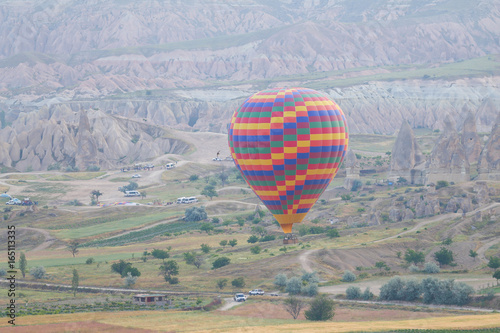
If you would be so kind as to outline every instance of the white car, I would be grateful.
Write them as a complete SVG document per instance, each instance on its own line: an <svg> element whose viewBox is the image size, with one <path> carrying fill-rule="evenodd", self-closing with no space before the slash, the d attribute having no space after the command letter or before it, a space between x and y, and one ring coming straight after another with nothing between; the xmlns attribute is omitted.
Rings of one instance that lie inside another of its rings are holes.
<svg viewBox="0 0 500 333"><path fill-rule="evenodd" d="M141 175L139 174L135 174L131 177L134 178L141 178Z"/></svg>
<svg viewBox="0 0 500 333"><path fill-rule="evenodd" d="M7 205L20 205L21 203L21 201L19 199L15 198L13 198L13 199L6 202Z"/></svg>
<svg viewBox="0 0 500 333"><path fill-rule="evenodd" d="M260 289L256 289L249 291L249 295L264 295L264 291Z"/></svg>
<svg viewBox="0 0 500 333"><path fill-rule="evenodd" d="M234 300L237 302L242 302L246 301L246 296L242 293L237 293L236 295L235 293Z"/></svg>

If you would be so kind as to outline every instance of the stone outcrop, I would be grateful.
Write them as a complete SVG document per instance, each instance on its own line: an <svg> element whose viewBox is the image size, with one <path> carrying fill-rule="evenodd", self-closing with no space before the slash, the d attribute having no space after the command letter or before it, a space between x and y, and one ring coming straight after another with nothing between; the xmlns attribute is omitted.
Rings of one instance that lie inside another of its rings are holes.
<svg viewBox="0 0 500 333"><path fill-rule="evenodd" d="M427 174L427 182L434 183L441 180L452 182L464 182L470 180L470 165L466 156L465 148L462 144L460 135L456 130L454 121L450 116L446 116L444 126L445 126L443 134L439 138L432 151L429 159L426 164Z"/></svg>
<svg viewBox="0 0 500 333"><path fill-rule="evenodd" d="M478 165L478 178L482 180L500 180L500 114L499 114L494 125L490 135L480 155Z"/></svg>
<svg viewBox="0 0 500 333"><path fill-rule="evenodd" d="M343 187L348 190L351 190L354 180L359 180L360 176L360 169L359 164L355 155L355 154L352 149L348 149L348 151L345 157L343 163L344 168L345 166L346 174L346 178L345 176Z"/></svg>
<svg viewBox="0 0 500 333"><path fill-rule="evenodd" d="M393 148L392 150L391 157L390 173L388 179L393 181L397 181L401 177L406 179L411 184L425 184L425 175L424 166L425 159L418 145L413 131L407 121L403 121Z"/></svg>
<svg viewBox="0 0 500 333"><path fill-rule="evenodd" d="M471 164L477 163L481 152L481 143L479 135L477 133L475 116L472 112L468 111L467 113L467 117L465 118L462 130L461 142L463 146L465 151L465 155L470 165Z"/></svg>
<svg viewBox="0 0 500 333"><path fill-rule="evenodd" d="M60 114L42 112L23 114L12 125L0 130L0 163L9 167L15 167L18 171L39 170L46 170L50 168L68 168L84 170L91 166L96 166L104 169L128 165L136 161L147 161L167 153L181 154L189 148L188 143L172 138L166 130L160 127L139 122L108 115L98 110L64 113ZM66 120L55 120L61 118Z"/></svg>

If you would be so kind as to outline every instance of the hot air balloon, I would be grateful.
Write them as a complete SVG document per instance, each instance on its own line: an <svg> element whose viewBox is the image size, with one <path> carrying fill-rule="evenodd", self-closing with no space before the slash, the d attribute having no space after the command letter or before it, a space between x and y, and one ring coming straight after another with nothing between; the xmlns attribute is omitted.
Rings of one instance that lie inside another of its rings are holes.
<svg viewBox="0 0 500 333"><path fill-rule="evenodd" d="M262 90L248 98L234 113L231 120L228 137L230 151L236 165L249 185L278 221L285 233L291 233L293 224L301 222L330 183L336 174L346 153L348 144L348 135L345 117L340 107L326 96L312 89L303 88L277 89Z"/></svg>

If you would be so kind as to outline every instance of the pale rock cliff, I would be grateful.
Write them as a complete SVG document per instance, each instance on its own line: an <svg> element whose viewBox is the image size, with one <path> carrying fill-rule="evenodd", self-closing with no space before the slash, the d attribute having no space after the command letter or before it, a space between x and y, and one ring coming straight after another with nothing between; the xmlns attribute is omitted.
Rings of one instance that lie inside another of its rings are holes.
<svg viewBox="0 0 500 333"><path fill-rule="evenodd" d="M500 180L500 114L499 114L494 125L489 137L480 155L478 165L478 169L479 179L484 180Z"/></svg>
<svg viewBox="0 0 500 333"><path fill-rule="evenodd" d="M427 174L427 182L431 183L435 183L440 180L451 182L464 182L470 180L470 165L466 156L465 149L461 142L461 138L455 128L455 124L453 120L450 116L446 116L444 126L445 126L443 134L439 138L431 153L431 154L426 164Z"/></svg>
<svg viewBox="0 0 500 333"><path fill-rule="evenodd" d="M396 181L401 177L406 179L411 184L425 184L425 174L424 170L425 158L420 149L417 142L413 131L407 121L403 121L391 153L390 173L388 177L389 180Z"/></svg>

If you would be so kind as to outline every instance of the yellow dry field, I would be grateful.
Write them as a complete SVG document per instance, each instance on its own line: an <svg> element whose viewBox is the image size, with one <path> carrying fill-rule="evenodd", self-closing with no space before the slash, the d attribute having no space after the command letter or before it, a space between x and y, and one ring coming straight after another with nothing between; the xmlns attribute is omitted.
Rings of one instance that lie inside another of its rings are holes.
<svg viewBox="0 0 500 333"><path fill-rule="evenodd" d="M318 322L255 318L235 316L221 316L214 313L186 312L134 311L135 312L93 313L86 313L19 317L16 321L17 327L38 325L36 327L32 327L33 331L42 332L51 325L66 323L70 326L77 322L91 322L112 325L116 327L143 329L166 332L209 332L213 333L232 332L294 332L313 333L336 332L352 332L361 331L370 332L405 329L469 329L492 328L500 327L500 314L472 315L429 318L423 319L388 321L344 322ZM0 324L3 332L8 332L6 320Z"/></svg>

